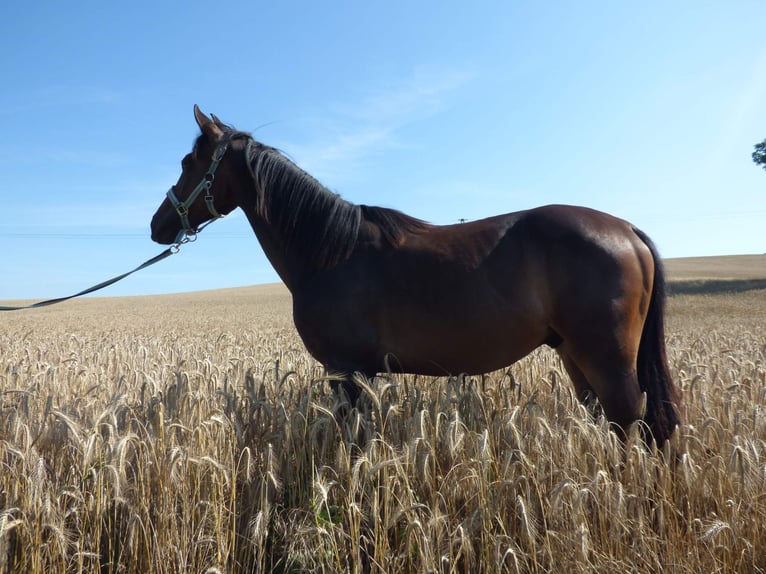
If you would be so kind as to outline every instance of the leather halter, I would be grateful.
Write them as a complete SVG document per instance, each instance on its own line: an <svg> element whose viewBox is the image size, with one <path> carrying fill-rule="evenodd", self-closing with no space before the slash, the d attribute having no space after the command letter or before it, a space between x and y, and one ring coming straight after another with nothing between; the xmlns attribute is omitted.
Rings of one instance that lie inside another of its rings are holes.
<svg viewBox="0 0 766 574"><path fill-rule="evenodd" d="M167 197L180 217L182 228L175 239L177 244L184 242L193 241L197 234L207 225L213 221L223 217L214 207L214 197L211 190L216 170L228 147L230 139L226 138L216 148L212 156L211 164L203 178L190 194L184 201L179 200L175 193L175 186L171 187L167 193ZM189 209L203 191L205 191L204 200L208 210L213 219L198 227L192 227L188 217Z"/></svg>

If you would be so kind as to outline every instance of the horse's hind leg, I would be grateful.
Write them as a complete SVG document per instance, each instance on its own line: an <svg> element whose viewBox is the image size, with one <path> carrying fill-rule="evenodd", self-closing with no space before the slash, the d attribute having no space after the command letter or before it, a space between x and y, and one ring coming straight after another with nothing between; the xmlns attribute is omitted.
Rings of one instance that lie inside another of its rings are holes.
<svg viewBox="0 0 766 574"><path fill-rule="evenodd" d="M569 355L560 348L556 348L557 352L573 384L577 398L584 404L590 408L596 402L596 395L587 380L585 376Z"/></svg>
<svg viewBox="0 0 766 574"><path fill-rule="evenodd" d="M641 409L642 395L638 381L635 362L635 351L627 349L616 341L609 342L601 340L598 344L582 345L583 339L578 338L576 343L565 342L557 349L572 380L580 400L589 406L595 397L608 420L618 426L618 434L624 437L624 431L642 416Z"/></svg>

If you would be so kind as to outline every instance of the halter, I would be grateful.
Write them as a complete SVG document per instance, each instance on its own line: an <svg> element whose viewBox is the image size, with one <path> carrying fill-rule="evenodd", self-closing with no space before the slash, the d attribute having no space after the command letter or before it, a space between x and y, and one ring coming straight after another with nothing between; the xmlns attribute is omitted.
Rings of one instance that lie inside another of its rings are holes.
<svg viewBox="0 0 766 574"><path fill-rule="evenodd" d="M180 217L182 226L176 238L176 245L194 240L199 232L210 223L223 217L214 207L214 197L211 190L215 176L215 172L228 147L230 139L224 139L217 147L212 156L211 164L203 178L191 193L184 201L180 201L175 194L173 185L167 193L167 197ZM191 226L188 216L190 207L204 190L205 192L204 200L208 210L213 219L196 228Z"/></svg>

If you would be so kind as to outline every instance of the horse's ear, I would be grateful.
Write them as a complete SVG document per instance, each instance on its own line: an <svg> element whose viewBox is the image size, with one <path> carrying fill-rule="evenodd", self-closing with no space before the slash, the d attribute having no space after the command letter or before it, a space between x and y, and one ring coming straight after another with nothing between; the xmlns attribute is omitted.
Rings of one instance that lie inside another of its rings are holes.
<svg viewBox="0 0 766 574"><path fill-rule="evenodd" d="M199 108L195 103L194 108L194 113L195 119L202 132L215 140L223 136L223 131L209 118L208 118Z"/></svg>
<svg viewBox="0 0 766 574"><path fill-rule="evenodd" d="M217 126L222 129L225 128L225 124L214 114L211 113L211 117L216 126Z"/></svg>

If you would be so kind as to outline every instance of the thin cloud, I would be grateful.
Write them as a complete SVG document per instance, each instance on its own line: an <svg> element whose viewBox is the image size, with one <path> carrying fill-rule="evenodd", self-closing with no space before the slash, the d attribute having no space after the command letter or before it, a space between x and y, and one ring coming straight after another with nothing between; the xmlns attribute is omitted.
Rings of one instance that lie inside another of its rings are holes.
<svg viewBox="0 0 766 574"><path fill-rule="evenodd" d="M397 132L404 127L424 118L432 116L449 108L451 95L471 79L472 75L458 71L417 71L408 81L384 86L374 86L351 101L341 102L331 107L329 118L306 120L313 124L314 130L326 135L306 144L286 144L290 154L306 169L320 179L337 181L346 178L360 167L366 158L381 150L404 147L405 143L398 139Z"/></svg>
<svg viewBox="0 0 766 574"><path fill-rule="evenodd" d="M123 95L119 92L98 86L76 85L68 86L60 85L24 92L8 92L0 101L0 115L15 115L32 111L44 109L89 105L112 105L124 101Z"/></svg>
<svg viewBox="0 0 766 574"><path fill-rule="evenodd" d="M157 179L100 185L93 183L73 185L65 185L54 194L48 193L42 194L49 199L41 203L32 195L21 198L13 203L13 210L16 216L12 222L7 222L0 226L0 230L31 228L37 230L47 227L56 230L84 230L107 227L121 230L133 228L147 228L152 215L163 199L170 179Z"/></svg>
<svg viewBox="0 0 766 574"><path fill-rule="evenodd" d="M407 123L413 118L436 113L445 109L448 105L448 96L472 78L471 74L456 70L438 72L419 70L414 73L412 78L407 83L378 88L351 106L340 106L337 112L354 120L372 123L384 122L397 124L401 122Z"/></svg>
<svg viewBox="0 0 766 574"><path fill-rule="evenodd" d="M0 235L20 235L25 234L38 235L68 233L81 233L87 235L95 231L101 233L105 230L110 230L117 234L128 232L147 235L151 218L165 197L164 190L148 182L144 184L135 183L124 186L106 187L101 189L102 193L89 201L77 200L58 200L41 205L35 204L18 205L13 209L17 215L12 222L0 223ZM245 218L241 211L237 210L227 216L227 220ZM78 194L67 189L61 196L78 198Z"/></svg>

